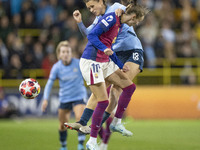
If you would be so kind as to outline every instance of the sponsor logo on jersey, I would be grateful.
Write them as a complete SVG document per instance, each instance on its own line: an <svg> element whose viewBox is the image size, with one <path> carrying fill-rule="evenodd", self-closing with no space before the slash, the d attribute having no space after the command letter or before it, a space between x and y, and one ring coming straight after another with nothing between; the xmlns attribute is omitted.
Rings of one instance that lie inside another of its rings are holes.
<svg viewBox="0 0 200 150"><path fill-rule="evenodd" d="M74 72L78 72L78 68L74 68L73 71Z"/></svg>
<svg viewBox="0 0 200 150"><path fill-rule="evenodd" d="M101 22L107 27L108 25L109 27L109 25L107 21L103 19Z"/></svg>
<svg viewBox="0 0 200 150"><path fill-rule="evenodd" d="M106 21L111 22L113 20L113 16L111 15L110 15L106 17Z"/></svg>

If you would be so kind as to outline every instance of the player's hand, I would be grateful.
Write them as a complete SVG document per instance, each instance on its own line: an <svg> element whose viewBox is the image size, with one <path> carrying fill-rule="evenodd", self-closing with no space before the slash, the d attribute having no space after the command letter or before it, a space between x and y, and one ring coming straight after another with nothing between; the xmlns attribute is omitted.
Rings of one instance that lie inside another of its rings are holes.
<svg viewBox="0 0 200 150"><path fill-rule="evenodd" d="M122 9L119 8L115 10L115 15L119 16L118 17L122 15L124 12Z"/></svg>
<svg viewBox="0 0 200 150"><path fill-rule="evenodd" d="M73 13L73 16L76 22L78 23L82 22L82 16L79 10L75 10Z"/></svg>
<svg viewBox="0 0 200 150"><path fill-rule="evenodd" d="M109 48L108 48L104 50L104 53L109 56L113 54L113 51Z"/></svg>
<svg viewBox="0 0 200 150"><path fill-rule="evenodd" d="M42 112L45 112L48 105L48 101L47 100L43 100L42 105Z"/></svg>
<svg viewBox="0 0 200 150"><path fill-rule="evenodd" d="M130 66L124 65L122 69L123 72L128 72L130 70L129 67Z"/></svg>

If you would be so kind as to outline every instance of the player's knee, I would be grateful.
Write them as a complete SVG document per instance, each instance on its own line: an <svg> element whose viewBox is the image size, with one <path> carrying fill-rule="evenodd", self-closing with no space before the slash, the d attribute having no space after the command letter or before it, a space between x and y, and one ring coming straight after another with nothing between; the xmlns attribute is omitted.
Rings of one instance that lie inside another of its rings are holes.
<svg viewBox="0 0 200 150"><path fill-rule="evenodd" d="M113 98L114 97L118 99L119 95L121 94L122 90L119 86L113 86L111 89L110 94Z"/></svg>
<svg viewBox="0 0 200 150"><path fill-rule="evenodd" d="M127 90L128 90L128 91L133 93L136 89L136 86L133 82L132 84L122 89L124 90L122 91Z"/></svg>
<svg viewBox="0 0 200 150"><path fill-rule="evenodd" d="M111 90L116 94L119 94L117 95L121 94L122 90L119 86L114 85Z"/></svg>
<svg viewBox="0 0 200 150"><path fill-rule="evenodd" d="M118 102L118 99L114 99L116 100L110 102L110 105L109 105L112 110L115 110L113 109L117 106Z"/></svg>
<svg viewBox="0 0 200 150"><path fill-rule="evenodd" d="M136 85L134 83L129 86L131 91L133 91L133 93L136 89Z"/></svg>
<svg viewBox="0 0 200 150"><path fill-rule="evenodd" d="M60 131L65 130L64 122L62 122L61 124L60 122L59 129L60 130L62 130Z"/></svg>

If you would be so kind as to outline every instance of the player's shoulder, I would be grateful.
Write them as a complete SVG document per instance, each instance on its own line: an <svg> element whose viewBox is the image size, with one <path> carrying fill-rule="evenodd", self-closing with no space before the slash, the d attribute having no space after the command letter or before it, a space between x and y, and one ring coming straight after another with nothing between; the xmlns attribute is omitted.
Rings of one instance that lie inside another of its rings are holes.
<svg viewBox="0 0 200 150"><path fill-rule="evenodd" d="M51 69L51 74L54 74L58 72L61 65L60 66L61 63L59 59L56 63L54 63Z"/></svg>
<svg viewBox="0 0 200 150"><path fill-rule="evenodd" d="M102 17L101 22L101 23L105 25L105 27L109 27L107 26L114 24L116 21L116 17L115 12L111 12L111 13L106 14Z"/></svg>
<svg viewBox="0 0 200 150"><path fill-rule="evenodd" d="M72 60L76 61L74 62L79 62L81 60L77 58L72 58Z"/></svg>
<svg viewBox="0 0 200 150"><path fill-rule="evenodd" d="M126 10L126 6L125 6L121 4L116 2L117 3L115 3L109 7L110 11L114 11L119 8L125 11Z"/></svg>
<svg viewBox="0 0 200 150"><path fill-rule="evenodd" d="M125 6L117 2L116 2L112 5L110 6L113 7L118 7Z"/></svg>
<svg viewBox="0 0 200 150"><path fill-rule="evenodd" d="M105 14L102 19L104 19L109 22L113 21L114 20L116 15L115 16L115 12L112 12Z"/></svg>
<svg viewBox="0 0 200 150"><path fill-rule="evenodd" d="M72 60L75 64L79 64L80 60L81 59L76 58L72 58Z"/></svg>
<svg viewBox="0 0 200 150"><path fill-rule="evenodd" d="M52 65L54 66L58 66L62 64L62 62L63 61L59 60L57 62Z"/></svg>
<svg viewBox="0 0 200 150"><path fill-rule="evenodd" d="M63 61L59 60L57 62L53 64L52 68L57 69L55 68L59 68L62 64L62 62Z"/></svg>

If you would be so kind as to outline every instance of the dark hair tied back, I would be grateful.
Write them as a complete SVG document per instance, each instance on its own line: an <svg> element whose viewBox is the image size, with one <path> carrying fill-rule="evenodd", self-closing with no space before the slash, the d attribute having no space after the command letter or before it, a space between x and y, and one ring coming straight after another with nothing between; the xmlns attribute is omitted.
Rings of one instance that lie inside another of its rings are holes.
<svg viewBox="0 0 200 150"><path fill-rule="evenodd" d="M129 0L129 4L137 5L137 0Z"/></svg>
<svg viewBox="0 0 200 150"><path fill-rule="evenodd" d="M136 6L137 4L137 0L134 0L135 4Z"/></svg>

